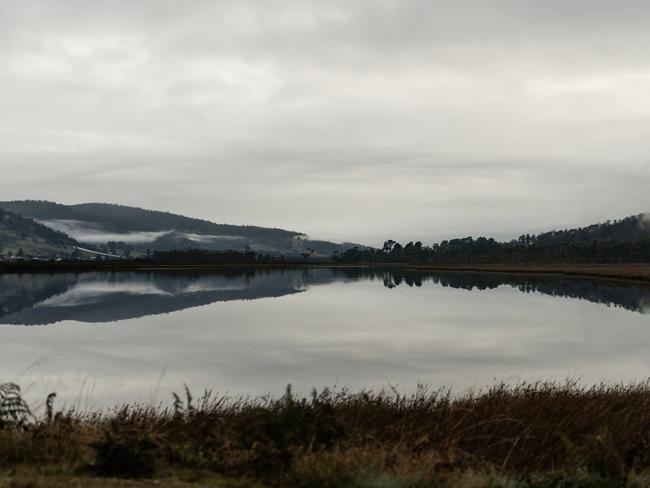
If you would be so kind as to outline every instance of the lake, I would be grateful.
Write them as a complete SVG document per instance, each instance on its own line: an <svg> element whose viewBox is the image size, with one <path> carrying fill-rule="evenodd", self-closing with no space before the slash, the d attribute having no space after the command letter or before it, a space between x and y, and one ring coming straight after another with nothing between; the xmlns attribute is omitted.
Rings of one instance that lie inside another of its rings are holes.
<svg viewBox="0 0 650 488"><path fill-rule="evenodd" d="M484 387L498 380L513 382L521 380L581 378L585 383L639 380L650 376L650 285L545 275L517 275L474 273L422 273L391 270L312 268L283 270L238 270L218 272L127 272L0 275L0 380L21 383L31 401L38 402L50 391L58 392L60 404L82 408L112 405L127 401L170 402L172 391L181 391L185 382L197 395L205 389L236 395L280 394L289 382L301 393L313 387L337 386L351 389L393 387L408 393L420 384L452 386L455 390Z"/></svg>

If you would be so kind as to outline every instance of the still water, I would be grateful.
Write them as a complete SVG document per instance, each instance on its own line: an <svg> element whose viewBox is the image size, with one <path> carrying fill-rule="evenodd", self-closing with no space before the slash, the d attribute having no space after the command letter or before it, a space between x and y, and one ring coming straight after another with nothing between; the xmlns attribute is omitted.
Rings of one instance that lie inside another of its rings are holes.
<svg viewBox="0 0 650 488"><path fill-rule="evenodd" d="M126 401L169 402L171 391L180 391L185 382L196 394L206 389L237 395L279 394L289 382L300 392L332 385L355 389L393 386L407 392L422 383L437 387L445 384L457 390L487 386L496 381L580 378L585 382L642 380L650 375L650 285L575 278L473 273L406 273L402 271L324 268L295 270L210 272L140 272L0 275L0 381L20 382L33 402L43 398L49 391L57 391L61 403L82 408L112 405Z"/></svg>

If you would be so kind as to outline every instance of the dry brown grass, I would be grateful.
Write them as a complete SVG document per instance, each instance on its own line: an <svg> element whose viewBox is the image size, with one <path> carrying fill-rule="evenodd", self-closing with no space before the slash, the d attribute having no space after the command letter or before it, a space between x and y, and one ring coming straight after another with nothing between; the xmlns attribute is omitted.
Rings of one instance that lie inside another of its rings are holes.
<svg viewBox="0 0 650 488"><path fill-rule="evenodd" d="M605 486L630 486L630 478L650 470L650 385L646 383L627 385L602 385L586 388L570 382L566 384L540 383L512 386L498 385L483 392L454 397L446 390L428 391L424 389L406 397L392 391L351 393L345 391L316 393L310 398L295 398L289 394L280 399L240 400L205 395L197 404L179 399L174 408L163 410L143 406L127 407L100 414L59 413L51 421L41 420L26 428L0 430L0 462L6 470L21 466L53 466L62 473L86 473L112 476L162 476L180 469L198 473L215 473L228 479L249 480L276 486L434 486L468 484L470 480L506 475L524 484L515 486L565 486L553 484L529 484L548 473L584 473L619 483Z"/></svg>
<svg viewBox="0 0 650 488"><path fill-rule="evenodd" d="M184 482L176 480L129 480L114 478L101 478L84 476L64 475L60 474L54 475L27 472L27 473L14 474L0 479L0 488L145 488L149 487L170 488L197 488L197 483ZM213 483L205 484L198 483L198 488L202 486L210 487L221 486L227 488L227 484L218 485Z"/></svg>

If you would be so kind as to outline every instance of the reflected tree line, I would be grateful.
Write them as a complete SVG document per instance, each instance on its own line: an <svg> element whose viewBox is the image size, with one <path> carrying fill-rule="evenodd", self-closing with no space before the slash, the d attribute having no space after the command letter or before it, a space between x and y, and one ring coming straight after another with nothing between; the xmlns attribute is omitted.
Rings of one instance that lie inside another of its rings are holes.
<svg viewBox="0 0 650 488"><path fill-rule="evenodd" d="M464 272L431 272L391 270L384 270L379 277L386 288L394 288L403 284L410 287L419 287L428 282L439 286L467 290L489 290L504 286L509 286L523 293L539 293L556 297L582 299L610 307L620 307L632 311L650 313L650 286L638 283L610 282L586 278L545 275L528 276L519 274Z"/></svg>
<svg viewBox="0 0 650 488"><path fill-rule="evenodd" d="M372 281L388 289L403 288L423 288L428 285L467 290L488 290L508 285L524 293L540 293L551 296L588 300L592 302L650 314L650 286L639 283L611 282L586 278L557 276L460 272L426 272L392 268L370 268L360 267L281 269L234 269L206 272L111 272L36 274L0 274L0 323L32 325L52 323L63 320L76 320L84 322L107 322L176 311L222 301L245 300L279 297L308 291L310 287L338 282Z"/></svg>

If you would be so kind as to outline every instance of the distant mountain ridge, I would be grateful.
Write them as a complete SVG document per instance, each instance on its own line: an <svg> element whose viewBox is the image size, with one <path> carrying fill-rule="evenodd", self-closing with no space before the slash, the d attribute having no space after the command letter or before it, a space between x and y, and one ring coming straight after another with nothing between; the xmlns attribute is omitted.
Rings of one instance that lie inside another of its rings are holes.
<svg viewBox="0 0 650 488"><path fill-rule="evenodd" d="M70 255L80 244L92 249L125 255L138 256L150 251L197 249L215 251L251 249L261 254L296 256L306 252L316 257L342 256L349 261L378 260L429 260L445 262L524 262L531 259L544 260L582 260L587 246L593 258L604 263L616 253L616 259L645 260L650 244L650 213L643 213L612 221L571 229L550 231L535 235L525 234L509 242L499 243L493 239L468 237L435 243L429 246L418 243L408 243L403 247L394 241L387 241L381 251L350 243L339 244L327 241L309 239L303 234L290 230L243 225L221 224L171 213L113 204L93 203L66 205L47 201L23 200L0 202L0 255L17 255L21 249L23 254L48 257Z"/></svg>
<svg viewBox="0 0 650 488"><path fill-rule="evenodd" d="M16 201L0 202L0 207L8 211L38 220L58 220L67 219L102 223L108 230L119 231L154 231L167 230L171 228L180 228L205 233L216 232L224 234L241 233L247 235L259 232L294 236L300 233L281 229L242 225L218 224L205 220L162 211L150 210L117 204L103 203L89 203L66 205L48 201L24 200Z"/></svg>
<svg viewBox="0 0 650 488"><path fill-rule="evenodd" d="M148 249L162 251L193 248L213 250L239 250L248 248L261 253L286 254L299 254L308 248L313 250L315 256L328 256L337 251L344 251L355 244L338 244L326 241L312 241L299 232L275 228L241 225L221 224L171 213L107 203L88 203L67 205L46 201L24 200L0 202L0 208L30 219L50 228L69 235L77 241L96 246L105 246L111 243L121 242L136 250L143 251Z"/></svg>

